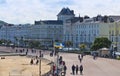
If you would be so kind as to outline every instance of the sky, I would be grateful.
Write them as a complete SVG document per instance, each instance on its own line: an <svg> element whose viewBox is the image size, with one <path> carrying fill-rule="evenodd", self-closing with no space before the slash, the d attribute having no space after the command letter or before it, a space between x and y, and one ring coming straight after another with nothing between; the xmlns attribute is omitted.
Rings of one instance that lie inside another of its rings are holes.
<svg viewBox="0 0 120 76"><path fill-rule="evenodd" d="M17 24L22 24L29 23L33 24L35 22L33 21L46 20L55 20L57 19L57 15L60 11L61 9L65 7L65 8L67 7L71 9L72 10L74 10L75 15L78 16L79 16L79 13L81 17L82 16L87 15L91 17L97 16L98 14L105 15L120 15L120 0L0 0L0 20L4 21L8 23Z"/></svg>

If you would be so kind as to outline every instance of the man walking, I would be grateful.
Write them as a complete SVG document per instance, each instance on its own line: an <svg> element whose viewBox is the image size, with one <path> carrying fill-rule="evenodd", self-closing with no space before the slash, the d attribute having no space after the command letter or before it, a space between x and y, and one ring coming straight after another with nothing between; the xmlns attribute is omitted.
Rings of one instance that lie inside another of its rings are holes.
<svg viewBox="0 0 120 76"><path fill-rule="evenodd" d="M76 65L76 76L78 73L78 65Z"/></svg>
<svg viewBox="0 0 120 76"><path fill-rule="evenodd" d="M83 57L82 53L81 55L78 55L78 58L81 64Z"/></svg>
<svg viewBox="0 0 120 76"><path fill-rule="evenodd" d="M80 55L78 55L78 59L80 59Z"/></svg>
<svg viewBox="0 0 120 76"><path fill-rule="evenodd" d="M79 59L80 63L82 62L82 58Z"/></svg>
<svg viewBox="0 0 120 76"><path fill-rule="evenodd" d="M67 66L65 64L64 67L64 75L66 75Z"/></svg>
<svg viewBox="0 0 120 76"><path fill-rule="evenodd" d="M73 63L72 68L72 74L75 75L75 65Z"/></svg>
<svg viewBox="0 0 120 76"><path fill-rule="evenodd" d="M83 67L84 66L80 65L80 73L82 76L83 72Z"/></svg>

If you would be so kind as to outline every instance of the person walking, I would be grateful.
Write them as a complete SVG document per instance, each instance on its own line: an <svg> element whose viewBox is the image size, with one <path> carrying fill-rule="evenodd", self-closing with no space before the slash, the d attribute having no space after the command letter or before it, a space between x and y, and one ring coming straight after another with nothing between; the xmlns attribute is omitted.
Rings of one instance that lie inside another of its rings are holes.
<svg viewBox="0 0 120 76"><path fill-rule="evenodd" d="M80 65L80 73L82 76L83 72L83 67L84 66Z"/></svg>
<svg viewBox="0 0 120 76"><path fill-rule="evenodd" d="M52 70L53 68L53 76L55 75L56 65L54 63Z"/></svg>
<svg viewBox="0 0 120 76"><path fill-rule="evenodd" d="M32 66L33 63L33 59L31 59L30 63Z"/></svg>
<svg viewBox="0 0 120 76"><path fill-rule="evenodd" d="M78 73L78 65L76 65L76 76Z"/></svg>
<svg viewBox="0 0 120 76"><path fill-rule="evenodd" d="M82 55L78 55L78 58L81 64L83 56Z"/></svg>
<svg viewBox="0 0 120 76"><path fill-rule="evenodd" d="M40 62L38 61L40 60L36 59L36 65Z"/></svg>
<svg viewBox="0 0 120 76"><path fill-rule="evenodd" d="M80 60L80 55L78 55L78 59Z"/></svg>
<svg viewBox="0 0 120 76"><path fill-rule="evenodd" d="M82 58L79 59L80 63L82 62Z"/></svg>
<svg viewBox="0 0 120 76"><path fill-rule="evenodd" d="M75 75L75 65L73 63L72 68L72 74Z"/></svg>
<svg viewBox="0 0 120 76"><path fill-rule="evenodd" d="M67 66L65 64L64 67L64 75L66 75Z"/></svg>
<svg viewBox="0 0 120 76"><path fill-rule="evenodd" d="M93 57L94 61L96 58L96 54L94 52Z"/></svg>
<svg viewBox="0 0 120 76"><path fill-rule="evenodd" d="M81 59L83 59L84 53L81 54Z"/></svg>
<svg viewBox="0 0 120 76"><path fill-rule="evenodd" d="M26 57L28 53L28 48L26 51Z"/></svg>

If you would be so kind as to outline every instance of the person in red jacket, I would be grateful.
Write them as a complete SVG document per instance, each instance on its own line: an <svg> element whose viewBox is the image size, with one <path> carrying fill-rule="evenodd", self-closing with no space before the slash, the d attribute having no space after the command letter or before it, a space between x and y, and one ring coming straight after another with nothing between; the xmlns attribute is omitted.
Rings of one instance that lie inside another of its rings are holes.
<svg viewBox="0 0 120 76"><path fill-rule="evenodd" d="M53 76L55 73L56 67L57 66L53 65Z"/></svg>

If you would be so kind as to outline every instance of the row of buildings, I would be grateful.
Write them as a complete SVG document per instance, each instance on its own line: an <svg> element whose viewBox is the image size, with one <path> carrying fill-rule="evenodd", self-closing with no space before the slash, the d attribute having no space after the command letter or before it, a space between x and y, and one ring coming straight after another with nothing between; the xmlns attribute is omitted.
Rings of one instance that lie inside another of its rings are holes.
<svg viewBox="0 0 120 76"><path fill-rule="evenodd" d="M19 41L19 40L23 39L24 40L35 40L40 41L43 45L47 46L51 46L55 40L65 43L64 42L70 41L73 43L73 47L78 47L79 44L86 44L88 48L89 48L94 41L95 38L100 37L107 37L110 41L111 39L112 43L111 47L119 47L116 49L120 50L120 16L103 16L99 15L95 17L89 18L91 17L86 16L82 17L81 16L77 17L75 16L74 11L69 9L70 8L64 8L58 13L57 18L57 20L45 20L35 21L34 24L21 24L17 25L5 24L0 24L0 39L11 40L12 42L20 44Z"/></svg>

